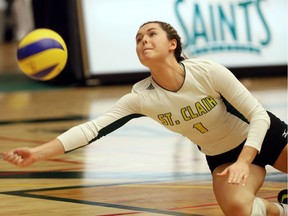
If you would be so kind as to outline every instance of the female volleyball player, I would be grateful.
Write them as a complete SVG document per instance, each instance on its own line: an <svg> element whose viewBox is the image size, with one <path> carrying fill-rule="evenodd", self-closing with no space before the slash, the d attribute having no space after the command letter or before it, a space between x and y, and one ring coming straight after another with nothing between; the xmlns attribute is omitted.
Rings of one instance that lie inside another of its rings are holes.
<svg viewBox="0 0 288 216"><path fill-rule="evenodd" d="M62 134L52 141L34 148L22 148L5 153L4 160L19 166L27 166L36 161L46 159L52 156L65 153L90 143L120 127L133 118L147 116L159 122L169 129L184 135L197 145L206 156L209 167L213 176L213 187L216 198L225 215L257 216L261 215L286 215L287 205L269 202L255 195L262 185L266 174L264 167L268 164L281 171L287 173L287 125L272 114L266 111L249 92L232 74L228 69L212 61L200 59L183 59L182 54L182 47L179 35L172 26L166 23L156 21L143 24L139 29L136 36L136 50L140 62L150 70L151 76L137 83L133 87L132 92L122 97L109 112L94 120L74 127Z"/></svg>

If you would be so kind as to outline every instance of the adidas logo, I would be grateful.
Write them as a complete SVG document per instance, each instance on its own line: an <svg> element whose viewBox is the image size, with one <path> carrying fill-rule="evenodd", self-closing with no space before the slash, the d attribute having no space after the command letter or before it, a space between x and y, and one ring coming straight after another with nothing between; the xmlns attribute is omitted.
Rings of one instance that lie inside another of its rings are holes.
<svg viewBox="0 0 288 216"><path fill-rule="evenodd" d="M151 82L148 87L147 86L146 90L151 90L155 89L153 85L152 84Z"/></svg>
<svg viewBox="0 0 288 216"><path fill-rule="evenodd" d="M287 130L284 130L283 135L282 133L282 137L287 138L288 133Z"/></svg>

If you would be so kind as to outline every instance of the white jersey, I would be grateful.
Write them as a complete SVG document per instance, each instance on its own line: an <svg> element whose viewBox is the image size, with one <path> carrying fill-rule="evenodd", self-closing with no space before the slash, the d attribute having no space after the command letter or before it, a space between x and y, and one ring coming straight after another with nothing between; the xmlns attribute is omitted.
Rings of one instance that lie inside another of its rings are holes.
<svg viewBox="0 0 288 216"><path fill-rule="evenodd" d="M67 152L88 144L120 127L133 118L144 116L148 116L163 125L170 130L181 134L189 139L200 147L201 151L207 155L217 155L228 151L236 147L246 139L245 145L250 146L260 151L263 140L270 124L270 120L268 114L259 103L228 69L212 61L197 59L188 59L181 62L184 68L185 74L185 78L182 87L176 92L170 91L161 87L153 80L151 76L137 83L133 87L132 92L122 97L109 112L96 119L72 128L58 137ZM228 112L226 100L231 105L249 121L245 122L243 118L238 117L232 112Z"/></svg>

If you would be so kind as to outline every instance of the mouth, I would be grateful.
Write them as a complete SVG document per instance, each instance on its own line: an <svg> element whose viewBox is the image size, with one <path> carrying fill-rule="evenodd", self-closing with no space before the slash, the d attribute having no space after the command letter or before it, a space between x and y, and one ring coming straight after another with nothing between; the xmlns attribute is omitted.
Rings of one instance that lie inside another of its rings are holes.
<svg viewBox="0 0 288 216"><path fill-rule="evenodd" d="M148 52L152 50L152 48L146 48L143 50L143 54L144 53Z"/></svg>

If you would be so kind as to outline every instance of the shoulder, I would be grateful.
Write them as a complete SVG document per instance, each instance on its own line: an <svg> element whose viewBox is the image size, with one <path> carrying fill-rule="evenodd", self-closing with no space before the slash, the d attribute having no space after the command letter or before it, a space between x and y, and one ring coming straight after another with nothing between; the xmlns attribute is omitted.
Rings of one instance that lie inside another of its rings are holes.
<svg viewBox="0 0 288 216"><path fill-rule="evenodd" d="M217 76L222 75L220 76L226 75L231 73L229 69L228 69L224 66L223 65L212 60L196 58L193 58L182 61L182 63L188 71L189 72L190 72L195 76L214 76L212 77Z"/></svg>
<svg viewBox="0 0 288 216"><path fill-rule="evenodd" d="M148 95L144 93L151 89L154 89L154 86L152 84L152 77L150 76L134 84L132 88L131 92L125 95L119 99L115 106L116 108L120 108L122 110L129 110L130 113L142 113L141 107L143 96L146 95Z"/></svg>
<svg viewBox="0 0 288 216"><path fill-rule="evenodd" d="M195 68L200 70L211 70L216 67L216 68L221 67L225 68L224 66L212 60L197 58L189 58L191 59L186 59L181 62L187 67Z"/></svg>
<svg viewBox="0 0 288 216"><path fill-rule="evenodd" d="M121 103L139 103L139 102L145 93L146 92L155 89L152 83L153 83L152 78L151 76L150 76L146 78L140 81L139 81L132 86L131 92L123 96L119 101Z"/></svg>
<svg viewBox="0 0 288 216"><path fill-rule="evenodd" d="M134 84L132 88L132 92L137 93L143 92L149 90L154 89L152 78L151 76L148 77Z"/></svg>

